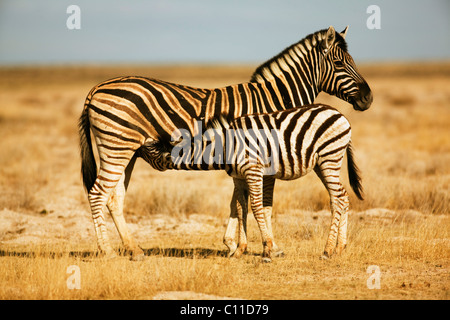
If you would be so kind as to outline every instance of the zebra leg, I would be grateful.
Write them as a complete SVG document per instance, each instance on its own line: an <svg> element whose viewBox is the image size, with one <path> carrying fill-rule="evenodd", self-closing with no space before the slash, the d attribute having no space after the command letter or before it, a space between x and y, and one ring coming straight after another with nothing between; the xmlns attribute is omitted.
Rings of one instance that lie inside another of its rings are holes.
<svg viewBox="0 0 450 320"><path fill-rule="evenodd" d="M239 238L238 247L234 255L237 259L238 258L247 251L247 224L248 202L248 189L245 180L240 180L238 188L236 202L237 208L238 224L239 228L238 230L239 234Z"/></svg>
<svg viewBox="0 0 450 320"><path fill-rule="evenodd" d="M124 205L125 195L136 159L135 155L131 160L122 176L117 185L114 189L108 201L107 205L123 244L125 248L126 252L130 253L132 260L142 260L144 256L144 252L137 244L130 233L124 218L123 211Z"/></svg>
<svg viewBox="0 0 450 320"><path fill-rule="evenodd" d="M347 243L347 233L348 219L349 201L347 193L345 189L343 189L343 196L338 200L340 205L342 208L342 213L339 224L337 242L336 250L336 254L340 254L345 248Z"/></svg>
<svg viewBox="0 0 450 320"><path fill-rule="evenodd" d="M97 179L89 193L88 197L91 209L97 240L99 252L107 258L113 258L117 255L112 248L107 232L105 218L103 212L110 197L111 192L115 187L121 176L118 174L112 176L112 174L104 169L100 168Z"/></svg>
<svg viewBox="0 0 450 320"><path fill-rule="evenodd" d="M336 253L340 253L346 245L347 221L347 214L349 202L347 193L343 186L339 180L339 172L340 170L328 168L316 167L315 170L327 189L330 197L330 206L332 215L330 229L325 248L323 253L322 258L327 259L336 251ZM338 238L339 237L339 246L337 249Z"/></svg>
<svg viewBox="0 0 450 320"><path fill-rule="evenodd" d="M271 237L267 228L265 219L264 215L263 204L263 168L257 167L252 167L246 171L245 175L249 191L250 199L251 203L252 211L259 227L261 235L263 247L262 262L271 262L271 252L273 245L273 241Z"/></svg>
<svg viewBox="0 0 450 320"><path fill-rule="evenodd" d="M278 246L275 242L274 239L271 219L272 215L273 195L274 190L275 178L271 176L263 176L263 205L264 215L266 222L268 231L270 236L272 240L273 246L272 253L275 257L279 257L284 256L284 252Z"/></svg>
<svg viewBox="0 0 450 320"><path fill-rule="evenodd" d="M110 244L107 232L103 211L106 210L107 204L112 204L112 212L114 212L114 218L116 218L116 212L123 209L123 197L119 194L124 194L124 190L120 185L117 190L116 188L122 179L121 185L124 186L125 180L129 181L129 177L123 177L125 169L128 165L133 157L134 151L130 150L121 153L119 158L118 154L110 154L108 157L108 149L104 148L99 148L100 162L100 168L95 182L88 195L90 205L100 253L109 258L115 257L116 255ZM121 226L125 223L118 218L118 221ZM115 194L115 199L113 196L112 203L110 200L111 194ZM97 139L97 145L102 145L100 140ZM114 163L109 159L117 159ZM107 161L102 159L108 159Z"/></svg>
<svg viewBox="0 0 450 320"><path fill-rule="evenodd" d="M246 236L246 223L248 196L247 186L245 180L236 178L233 178L234 186L233 194L232 199L230 205L230 215L224 237L223 242L228 247L229 251L229 256L233 256L235 253L238 247L235 240L236 231L239 223L239 245L245 246L244 250L241 253L245 252L246 247L247 243ZM239 221L240 217L244 221L241 228ZM241 246L241 251L243 248Z"/></svg>
<svg viewBox="0 0 450 320"><path fill-rule="evenodd" d="M239 223L239 247L241 252L238 255L245 252L247 248L247 240L246 236L247 230L247 215L248 211L247 207L248 199L248 189L247 184L239 179L234 178L235 187L231 204L231 212L226 233L224 239L224 243L230 248L230 257L237 248L233 247L234 250L231 253L231 247L236 245L233 237L238 226L236 226L236 219ZM271 219L272 214L273 194L275 178L268 176L263 176L263 211L267 226L269 236L274 239L273 234ZM273 254L277 257L283 256L284 252L276 245L273 239ZM239 220L242 215L242 224Z"/></svg>
<svg viewBox="0 0 450 320"><path fill-rule="evenodd" d="M329 234L326 246L324 252L324 257L330 257L334 253L338 254L342 252L346 245L347 239L347 217L348 206L349 202L347 193L343 187L341 183L336 183L332 186L341 189L337 192L330 192L331 203L332 213L332 220Z"/></svg>
<svg viewBox="0 0 450 320"><path fill-rule="evenodd" d="M226 230L224 235L223 242L227 247L229 251L228 256L232 256L235 252L237 248L237 245L235 241L235 234L238 222L237 214L237 193L234 189L232 199L230 205L230 215L228 221Z"/></svg>

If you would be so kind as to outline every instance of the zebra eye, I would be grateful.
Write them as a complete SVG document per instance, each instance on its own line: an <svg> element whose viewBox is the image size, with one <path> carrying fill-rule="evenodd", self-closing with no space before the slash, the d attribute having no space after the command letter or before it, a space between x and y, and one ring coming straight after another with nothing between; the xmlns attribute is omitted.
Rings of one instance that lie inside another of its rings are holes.
<svg viewBox="0 0 450 320"><path fill-rule="evenodd" d="M339 60L335 60L334 62L335 66L339 68L344 67L344 66L343 62Z"/></svg>

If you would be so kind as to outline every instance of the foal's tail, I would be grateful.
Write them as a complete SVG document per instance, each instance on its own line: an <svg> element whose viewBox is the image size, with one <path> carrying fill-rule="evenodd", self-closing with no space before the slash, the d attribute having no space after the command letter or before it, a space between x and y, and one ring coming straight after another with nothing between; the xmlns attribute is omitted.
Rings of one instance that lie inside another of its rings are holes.
<svg viewBox="0 0 450 320"><path fill-rule="evenodd" d="M353 151L351 141L349 142L347 149L347 157L348 173L350 184L354 192L359 199L362 200L364 199L362 193L363 195L363 188L361 182L360 172L354 160Z"/></svg>

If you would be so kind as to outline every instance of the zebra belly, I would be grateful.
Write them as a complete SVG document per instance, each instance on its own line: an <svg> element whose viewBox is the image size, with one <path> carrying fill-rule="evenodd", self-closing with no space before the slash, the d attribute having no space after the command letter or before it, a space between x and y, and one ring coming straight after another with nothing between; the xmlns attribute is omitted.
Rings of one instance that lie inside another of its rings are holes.
<svg viewBox="0 0 450 320"><path fill-rule="evenodd" d="M309 173L312 170L310 169L306 171L295 170L294 172L286 173L283 174L279 173L274 176L276 179L285 180L294 180L302 177Z"/></svg>
<svg viewBox="0 0 450 320"><path fill-rule="evenodd" d="M318 160L318 156L319 155L315 154L311 157L310 163L306 166L301 166L297 164L296 166L294 163L293 169L291 168L287 168L291 170L281 170L279 166L277 173L275 176L276 179L285 180L294 180L302 177L306 175L311 172L316 165Z"/></svg>

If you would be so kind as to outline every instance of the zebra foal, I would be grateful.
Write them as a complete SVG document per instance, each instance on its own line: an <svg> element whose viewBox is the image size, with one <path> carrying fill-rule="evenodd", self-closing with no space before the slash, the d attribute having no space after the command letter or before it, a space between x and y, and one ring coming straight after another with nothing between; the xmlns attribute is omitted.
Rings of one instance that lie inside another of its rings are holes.
<svg viewBox="0 0 450 320"><path fill-rule="evenodd" d="M267 226L263 208L263 179L268 176L274 179L293 180L301 177L314 170L319 177L329 193L332 216L330 229L324 252L325 257L331 256L334 252L340 253L346 245L347 223L349 202L347 193L339 178L343 157L347 152L348 173L351 186L358 198L363 199L361 180L353 156L351 144L351 127L347 119L335 109L322 103L265 114L256 114L239 117L229 123L222 117L211 122L211 127L202 135L201 142L194 143L185 137L174 142L171 152L172 168L178 170L224 170L232 177L247 185L250 198L251 207L261 234L263 246L263 260L267 262L271 261L273 238L271 230ZM234 254L237 258L245 251L247 246L242 209L238 215L239 227L239 246ZM245 196L241 194L237 199L238 203L244 207L246 201Z"/></svg>

